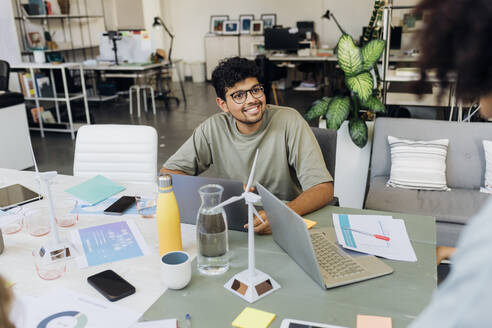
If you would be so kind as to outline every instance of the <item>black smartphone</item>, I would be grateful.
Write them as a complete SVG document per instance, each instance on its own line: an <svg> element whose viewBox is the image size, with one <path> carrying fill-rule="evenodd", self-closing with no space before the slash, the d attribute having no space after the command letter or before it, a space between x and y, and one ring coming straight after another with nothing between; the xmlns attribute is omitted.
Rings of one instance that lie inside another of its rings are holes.
<svg viewBox="0 0 492 328"><path fill-rule="evenodd" d="M87 278L88 283L92 286L97 290L110 301L113 302L135 293L135 287L133 286L120 276L112 270L106 270L91 276Z"/></svg>
<svg viewBox="0 0 492 328"><path fill-rule="evenodd" d="M136 202L136 200L134 196L123 196L120 198L104 210L104 214L113 215L121 215L131 206Z"/></svg>

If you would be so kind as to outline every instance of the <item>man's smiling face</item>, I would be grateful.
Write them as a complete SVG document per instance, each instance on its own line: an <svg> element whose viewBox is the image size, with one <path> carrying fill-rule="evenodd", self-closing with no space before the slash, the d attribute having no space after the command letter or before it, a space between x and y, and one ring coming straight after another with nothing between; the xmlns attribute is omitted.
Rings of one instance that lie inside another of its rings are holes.
<svg viewBox="0 0 492 328"><path fill-rule="evenodd" d="M257 78L250 77L238 82L232 87L227 89L225 95L225 100L217 98L217 103L224 112L230 112L237 122L239 131L244 133L241 128L244 126L248 131L245 132L253 132L260 126L266 107L266 99L264 93L262 92L253 96L251 90L261 86ZM246 98L244 102L239 104L234 101L238 92L244 92L246 91L250 91L246 93Z"/></svg>

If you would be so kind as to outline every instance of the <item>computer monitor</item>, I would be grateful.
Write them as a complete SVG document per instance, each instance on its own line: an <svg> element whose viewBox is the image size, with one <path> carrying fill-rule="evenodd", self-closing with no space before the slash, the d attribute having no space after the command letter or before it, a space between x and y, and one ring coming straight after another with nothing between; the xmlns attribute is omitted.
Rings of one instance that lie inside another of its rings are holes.
<svg viewBox="0 0 492 328"><path fill-rule="evenodd" d="M314 22L312 21L300 21L296 22L296 27L298 28L299 34L301 38L306 38L306 32L310 32L311 34L311 36L314 32Z"/></svg>
<svg viewBox="0 0 492 328"><path fill-rule="evenodd" d="M292 51L298 51L300 38L298 33L290 33L290 28L268 28L264 30L265 46L266 50Z"/></svg>
<svg viewBox="0 0 492 328"><path fill-rule="evenodd" d="M394 49L397 50L401 49L402 35L402 27L400 26L393 26L395 27L391 27L390 44L390 49ZM362 41L362 36L363 36L367 28L368 27L363 27L363 29L361 39Z"/></svg>

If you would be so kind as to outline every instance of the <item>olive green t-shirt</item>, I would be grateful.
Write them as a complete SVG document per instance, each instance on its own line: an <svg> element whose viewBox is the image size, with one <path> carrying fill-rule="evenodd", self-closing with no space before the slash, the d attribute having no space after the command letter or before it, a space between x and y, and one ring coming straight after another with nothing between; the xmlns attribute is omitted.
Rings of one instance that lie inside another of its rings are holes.
<svg viewBox="0 0 492 328"><path fill-rule="evenodd" d="M208 169L213 163L218 177L241 181L246 184L257 148L259 152L255 173L254 181L260 183L273 193L280 199L289 201L297 197L301 192L321 183L333 180L325 165L323 157L318 143L308 124L296 110L290 108L271 105L267 105L260 128L254 133L247 135L241 134L238 130L234 119L230 113L223 113L215 114L196 128L192 136L181 146L179 150L164 163L165 168L173 170L180 170L190 175L197 175Z"/></svg>

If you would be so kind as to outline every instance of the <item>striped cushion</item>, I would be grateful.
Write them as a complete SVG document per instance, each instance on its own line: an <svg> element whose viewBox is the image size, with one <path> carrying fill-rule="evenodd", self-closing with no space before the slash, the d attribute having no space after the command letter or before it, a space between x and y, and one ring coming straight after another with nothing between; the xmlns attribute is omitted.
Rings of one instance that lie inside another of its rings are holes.
<svg viewBox="0 0 492 328"><path fill-rule="evenodd" d="M448 190L446 179L446 159L449 140L443 139L428 141L416 141L400 139L388 135L388 140L391 151L391 165L390 178L386 185L390 186L411 189L436 190L444 191Z"/></svg>

